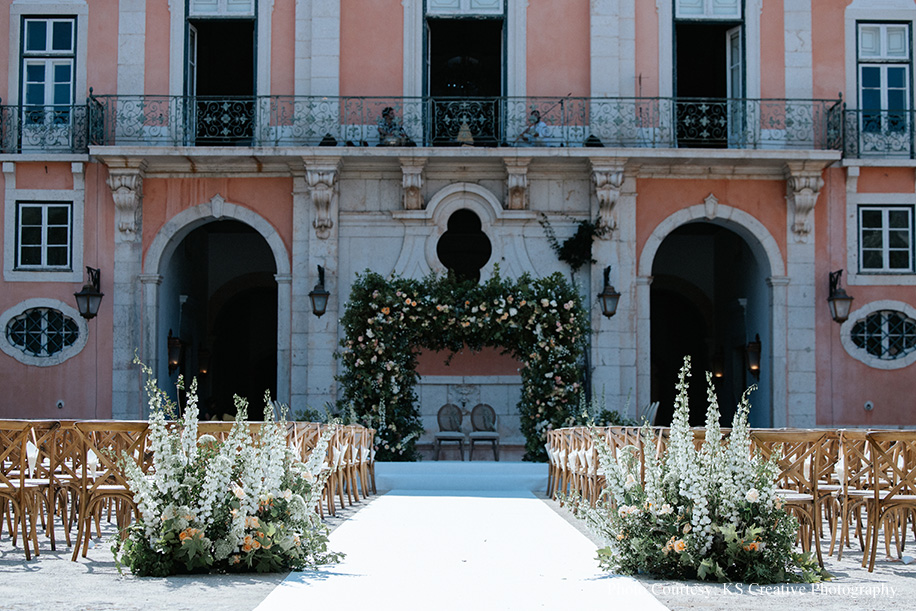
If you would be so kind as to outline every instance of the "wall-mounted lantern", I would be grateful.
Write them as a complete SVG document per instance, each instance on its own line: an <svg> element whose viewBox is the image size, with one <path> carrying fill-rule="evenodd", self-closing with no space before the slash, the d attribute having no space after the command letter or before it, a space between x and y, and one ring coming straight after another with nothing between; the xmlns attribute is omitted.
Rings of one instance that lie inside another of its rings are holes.
<svg viewBox="0 0 916 611"><path fill-rule="evenodd" d="M324 285L325 281L325 271L323 267L318 265L318 273L319 277L318 282L313 289L308 295L311 302L313 312L317 317L321 317L326 311L330 293L326 290Z"/></svg>
<svg viewBox="0 0 916 611"><path fill-rule="evenodd" d="M100 290L100 269L87 267L88 281L79 292L74 293L80 315L87 320L94 318L97 314L100 306L101 300L104 295Z"/></svg>
<svg viewBox="0 0 916 611"><path fill-rule="evenodd" d="M843 323L848 319L852 302L854 298L848 295L844 289L839 286L841 275L843 271L842 269L829 274L829 294L827 299L830 312L832 319L838 323Z"/></svg>
<svg viewBox="0 0 916 611"><path fill-rule="evenodd" d="M611 266L607 266L604 270L604 286L602 292L597 295L600 303L603 315L609 318L613 317L616 313L619 301L621 295L610 283L609 277Z"/></svg>
<svg viewBox="0 0 916 611"><path fill-rule="evenodd" d="M183 348L183 344L180 338L172 335L172 331L170 328L167 342L168 362L168 369L170 376L179 368L181 364Z"/></svg>
<svg viewBox="0 0 916 611"><path fill-rule="evenodd" d="M748 371L758 379L759 379L760 374L761 341L758 333L753 340L747 343L745 350Z"/></svg>

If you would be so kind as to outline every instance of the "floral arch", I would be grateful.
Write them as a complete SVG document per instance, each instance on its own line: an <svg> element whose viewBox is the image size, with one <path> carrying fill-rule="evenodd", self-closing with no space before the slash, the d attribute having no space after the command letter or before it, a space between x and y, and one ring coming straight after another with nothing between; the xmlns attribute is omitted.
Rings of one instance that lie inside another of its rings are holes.
<svg viewBox="0 0 916 611"><path fill-rule="evenodd" d="M342 386L342 407L352 407L362 424L377 429L378 460L417 460L416 441L422 433L416 393L418 349L458 351L466 346L474 351L486 347L502 348L525 364L521 371L523 389L519 405L521 429L526 439L525 460L546 460L545 445L547 430L572 424L583 375L580 362L588 331L587 314L575 289L559 273L541 279L524 275L516 280L502 279L497 271L490 279L480 285L434 275L418 280L396 276L387 278L370 271L358 276L341 322L345 333L341 343L342 374L337 377Z"/></svg>

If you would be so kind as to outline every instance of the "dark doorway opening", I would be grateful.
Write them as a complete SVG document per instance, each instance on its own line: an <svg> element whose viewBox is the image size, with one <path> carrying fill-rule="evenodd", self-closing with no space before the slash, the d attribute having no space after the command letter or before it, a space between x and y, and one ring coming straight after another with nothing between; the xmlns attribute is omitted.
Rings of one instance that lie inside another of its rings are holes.
<svg viewBox="0 0 916 611"><path fill-rule="evenodd" d="M450 216L447 226L447 230L438 241L437 248L437 256L444 266L459 279L479 282L481 269L489 260L492 253L492 248L490 240L482 230L482 225L478 216L472 211L465 209L460 209Z"/></svg>
<svg viewBox="0 0 916 611"><path fill-rule="evenodd" d="M189 36L187 88L189 96L196 97L195 109L196 137L197 144L247 144L251 142L254 127L255 65L255 24L254 20L223 19L219 20L196 20L189 22Z"/></svg>
<svg viewBox="0 0 916 611"><path fill-rule="evenodd" d="M740 118L741 105L727 100L743 98L743 42L740 24L730 23L688 23L675 24L675 86L678 146L725 148L734 137Z"/></svg>
<svg viewBox="0 0 916 611"><path fill-rule="evenodd" d="M500 116L503 70L503 21L499 19L429 19L427 23L429 34L429 61L428 90L433 102L432 140L434 144L445 145L461 144L491 146L498 144L501 125Z"/></svg>

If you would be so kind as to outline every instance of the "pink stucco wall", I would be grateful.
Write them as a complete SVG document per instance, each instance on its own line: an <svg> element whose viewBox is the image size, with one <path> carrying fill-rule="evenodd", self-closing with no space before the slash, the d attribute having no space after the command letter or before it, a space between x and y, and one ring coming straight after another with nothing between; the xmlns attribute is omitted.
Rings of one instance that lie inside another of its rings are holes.
<svg viewBox="0 0 916 611"><path fill-rule="evenodd" d="M769 0L763 4L760 25L760 34L761 46L760 50L761 62L760 68L761 76L761 98L785 98L785 73L784 0Z"/></svg>
<svg viewBox="0 0 916 611"><path fill-rule="evenodd" d="M93 87L96 94L113 93L117 92L117 74L119 21L118 12L119 4L118 0L92 0L89 5L87 75L87 91L75 92L77 101L88 95L88 88ZM167 66L167 60L159 59L158 64Z"/></svg>
<svg viewBox="0 0 916 611"><path fill-rule="evenodd" d="M857 184L857 193L904 193L913 194L915 185L913 168L898 168L864 167L860 169L860 174Z"/></svg>
<svg viewBox="0 0 916 611"><path fill-rule="evenodd" d="M400 0L377 0L370 2L355 0L342 0L340 11L340 93L344 96L403 96L403 8Z"/></svg>
<svg viewBox="0 0 916 611"><path fill-rule="evenodd" d="M73 178L70 163L38 162L16 163L16 188L21 189L73 189Z"/></svg>
<svg viewBox="0 0 916 611"><path fill-rule="evenodd" d="M542 0L528 3L527 18L527 53L526 60L527 82L527 96L588 96L590 92L590 4L588 0Z"/></svg>
<svg viewBox="0 0 916 611"><path fill-rule="evenodd" d="M184 210L211 200L214 195L219 194L229 203L250 208L272 225L283 241L288 253L292 253L292 178L237 178L223 177L218 178L184 179L149 178L144 181L143 194L143 242L144 258L152 241L165 222Z"/></svg>
<svg viewBox="0 0 916 611"><path fill-rule="evenodd" d="M45 368L26 365L0 352L0 386L3 390L4 400L0 401L0 417L77 419L111 418L113 332L112 328L113 208L110 191L104 181L104 170L97 164L86 164L86 201L84 216L83 256L85 265L101 268L101 291L105 293L98 316L88 322L89 331L88 342L80 353L59 365ZM58 282L5 282L0 279L0 311L5 311L27 299L40 297L59 300L75 308L73 293L80 289L80 283ZM28 166L21 170L17 166L17 183L20 176L32 174L39 168L42 175L44 164L16 164ZM55 180L61 182L59 168L54 168ZM56 409L57 400L64 400L64 409Z"/></svg>
<svg viewBox="0 0 916 611"><path fill-rule="evenodd" d="M753 216L765 226L778 245L784 261L786 254L786 206L784 181L733 180L639 179L637 183L638 203L636 210L636 225L637 260L653 230L665 219L678 210L703 203L706 197L711 193L715 194L720 204L740 209ZM786 270L770 270L773 275L782 275Z"/></svg>
<svg viewBox="0 0 916 611"><path fill-rule="evenodd" d="M168 0L148 0L146 4L146 29L145 58L144 87L146 95L165 95L169 93L169 72L168 68L170 59L170 21L171 17Z"/></svg>
<svg viewBox="0 0 916 611"><path fill-rule="evenodd" d="M294 91L295 23L295 2L290 0L275 2L271 23L271 92L258 92L262 94L269 93L273 95L292 95Z"/></svg>
<svg viewBox="0 0 916 611"><path fill-rule="evenodd" d="M659 95L659 68L658 47L659 43L658 28L658 13L653 2L636 2L636 76L637 80L635 91L637 97L653 97Z"/></svg>
<svg viewBox="0 0 916 611"><path fill-rule="evenodd" d="M11 101L17 98L17 93L13 91L8 91L9 65L10 59L9 50L8 35L2 38L4 44L0 44L0 92L3 92L2 99L5 103L12 103ZM10 15L8 7L9 2L5 2L0 13L0 32L10 32Z"/></svg>
<svg viewBox="0 0 916 611"><path fill-rule="evenodd" d="M820 99L836 99L839 92L845 91L845 64L846 60L845 45L845 8L852 0L812 0L812 23L817 24L812 29L812 57L814 69L814 78L813 97Z"/></svg>
<svg viewBox="0 0 916 611"><path fill-rule="evenodd" d="M846 242L845 171L836 167L825 172L825 185L815 210L816 244L815 298L817 322L817 422L822 425L886 426L911 425L916 421L916 404L911 399L912 374L906 369L883 371L866 365L848 354L840 341L840 326L830 318L826 302L829 291L828 273L847 267ZM873 301L886 299L900 301L916 307L913 287L882 285L877 286L849 285L844 272L843 285L854 299L853 311ZM873 401L875 409L868 413L863 407L866 401ZM913 190L912 169L910 173L909 192ZM884 169L875 169L873 173L880 174Z"/></svg>

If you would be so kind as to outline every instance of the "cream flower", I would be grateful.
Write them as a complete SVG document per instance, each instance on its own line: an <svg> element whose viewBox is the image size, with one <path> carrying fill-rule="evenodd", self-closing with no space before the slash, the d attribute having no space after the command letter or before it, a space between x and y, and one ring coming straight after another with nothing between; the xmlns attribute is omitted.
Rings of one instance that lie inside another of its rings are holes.
<svg viewBox="0 0 916 611"><path fill-rule="evenodd" d="M751 503L756 503L759 499L759 493L756 488L750 488L747 492L745 496L745 500Z"/></svg>

